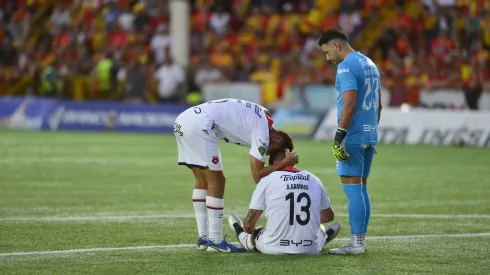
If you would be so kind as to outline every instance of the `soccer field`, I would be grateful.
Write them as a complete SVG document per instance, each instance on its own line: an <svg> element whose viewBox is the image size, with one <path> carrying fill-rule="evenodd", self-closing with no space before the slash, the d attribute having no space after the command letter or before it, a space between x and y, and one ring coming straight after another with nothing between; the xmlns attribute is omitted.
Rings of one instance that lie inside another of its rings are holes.
<svg viewBox="0 0 490 275"><path fill-rule="evenodd" d="M8 132L0 132L0 274L129 274L144 273L173 274L490 274L490 149L379 145L369 183L372 211L367 244L370 251L365 255L344 257L328 255L325 251L318 256L267 256L256 253L226 254L199 252L193 247L197 238L191 198L194 183L192 174L187 168L176 165L177 148L173 136L114 134ZM332 248L344 244L350 236L345 195L335 173L335 163L328 142L296 141L295 145L300 157L299 168L308 170L321 178L330 196L336 215L343 228L337 240L326 246ZM227 182L225 201L225 217L231 213L244 217L255 185L250 174L248 149L222 143L222 156ZM223 229L231 241L236 241L225 225Z"/></svg>

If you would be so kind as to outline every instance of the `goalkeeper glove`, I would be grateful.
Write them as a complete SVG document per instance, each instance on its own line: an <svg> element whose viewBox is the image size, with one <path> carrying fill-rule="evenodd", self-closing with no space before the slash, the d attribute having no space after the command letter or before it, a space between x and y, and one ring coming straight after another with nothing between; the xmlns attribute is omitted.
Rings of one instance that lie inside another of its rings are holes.
<svg viewBox="0 0 490 275"><path fill-rule="evenodd" d="M347 134L346 130L341 128L337 128L337 129L332 149L333 154L337 161L341 162L346 160L349 158L349 154L345 151L345 147L344 140Z"/></svg>

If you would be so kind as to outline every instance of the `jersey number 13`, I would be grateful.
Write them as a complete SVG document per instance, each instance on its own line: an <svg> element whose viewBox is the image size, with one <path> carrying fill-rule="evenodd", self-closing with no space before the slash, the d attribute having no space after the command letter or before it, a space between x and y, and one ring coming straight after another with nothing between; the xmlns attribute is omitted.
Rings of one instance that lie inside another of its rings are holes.
<svg viewBox="0 0 490 275"><path fill-rule="evenodd" d="M310 212L311 200L308 194L304 192L299 194L295 200L294 196L294 192L290 192L285 198L285 200L290 202L290 206L289 225L294 225L294 223L295 219L297 223L304 226L308 224L310 220ZM301 215L295 215L295 202L300 203L302 204L300 212L304 212L306 213L306 217L305 219L301 219ZM303 201L307 201L305 205L304 206Z"/></svg>

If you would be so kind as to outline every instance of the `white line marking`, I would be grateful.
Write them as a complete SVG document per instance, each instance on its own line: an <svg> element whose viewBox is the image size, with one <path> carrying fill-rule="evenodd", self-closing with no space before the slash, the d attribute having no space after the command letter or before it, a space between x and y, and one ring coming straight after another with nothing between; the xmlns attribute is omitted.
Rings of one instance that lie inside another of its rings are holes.
<svg viewBox="0 0 490 275"><path fill-rule="evenodd" d="M168 249L181 248L194 247L196 244L172 244L170 245L160 245L144 246L122 247L93 248L63 250L45 251L12 252L8 253L1 253L0 257L11 256L45 255L60 254L83 253L95 252L116 251L141 250L160 249ZM490 232L485 232L481 233L471 233L449 234L416 235L394 236L375 236L366 238L369 240L379 240L402 239L434 238L447 237L461 238L470 237L490 237ZM350 240L350 238L338 238L334 241L345 241Z"/></svg>
<svg viewBox="0 0 490 275"><path fill-rule="evenodd" d="M193 214L157 214L155 215L137 215L105 216L87 216L49 217L12 217L0 218L0 222L52 222L75 221L105 221L103 220L112 221L112 220L119 221L145 219L188 219L195 218ZM403 214L405 213L385 214L380 213L378 214L371 214L371 217L388 218L427 218L450 219L490 219L490 215L468 214L464 215L434 214ZM348 213L336 213L336 216L343 217L348 217Z"/></svg>
<svg viewBox="0 0 490 275"><path fill-rule="evenodd" d="M384 214L378 213L380 214L371 214L371 217L387 217L414 218L435 218L448 219L446 218L455 219L465 219L469 218L474 219L490 219L490 215L474 214L453 214L455 215L447 214L418 214L400 213L388 214Z"/></svg>

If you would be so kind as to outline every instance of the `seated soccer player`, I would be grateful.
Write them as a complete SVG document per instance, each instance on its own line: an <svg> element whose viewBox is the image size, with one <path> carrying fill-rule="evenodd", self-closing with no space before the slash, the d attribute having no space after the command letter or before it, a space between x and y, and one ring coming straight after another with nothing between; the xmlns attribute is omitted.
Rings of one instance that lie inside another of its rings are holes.
<svg viewBox="0 0 490 275"><path fill-rule="evenodd" d="M320 253L325 244L333 240L340 231L340 224L336 221L326 228L321 224L334 221L334 213L328 195L321 181L311 173L299 170L293 166L289 166L280 171L276 171L261 179L254 192L251 201L248 214L242 222L234 215L229 216L228 221L230 230L234 233L243 247L249 251L255 250L265 254L297 254L316 255ZM269 165L280 162L289 150L279 149L270 154ZM255 228L257 222L264 210L267 221L266 227Z"/></svg>

